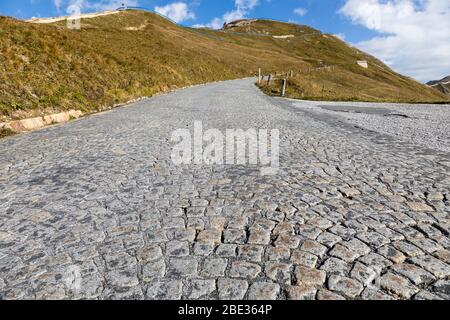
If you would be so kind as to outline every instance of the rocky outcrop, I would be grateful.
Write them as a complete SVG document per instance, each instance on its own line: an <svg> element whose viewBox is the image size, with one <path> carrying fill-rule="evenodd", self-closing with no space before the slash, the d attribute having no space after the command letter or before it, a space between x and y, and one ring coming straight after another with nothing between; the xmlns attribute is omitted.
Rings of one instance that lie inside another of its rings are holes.
<svg viewBox="0 0 450 320"><path fill-rule="evenodd" d="M448 95L450 95L450 76L449 76L439 80L431 81L427 83L427 85L436 89Z"/></svg>
<svg viewBox="0 0 450 320"><path fill-rule="evenodd" d="M223 29L223 30L227 30L239 27L248 26L252 24L254 22L258 20L256 19L240 19L242 20L237 20L232 22L226 23L224 24Z"/></svg>

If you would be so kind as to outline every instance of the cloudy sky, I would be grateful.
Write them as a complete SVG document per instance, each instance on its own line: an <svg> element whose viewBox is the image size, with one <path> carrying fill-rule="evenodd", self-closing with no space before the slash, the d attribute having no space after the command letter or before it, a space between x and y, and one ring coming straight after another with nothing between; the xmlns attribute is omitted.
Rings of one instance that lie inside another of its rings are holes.
<svg viewBox="0 0 450 320"><path fill-rule="evenodd" d="M117 8L124 3L130 6L142 7L160 13L181 24L189 26L207 26L213 28L220 28L224 22L244 18L268 18L306 24L328 33L337 34L348 42L376 56L398 71L424 82L450 75L450 0L0 0L0 15L13 16L22 19L64 15L71 5L79 6L83 12L90 12Z"/></svg>

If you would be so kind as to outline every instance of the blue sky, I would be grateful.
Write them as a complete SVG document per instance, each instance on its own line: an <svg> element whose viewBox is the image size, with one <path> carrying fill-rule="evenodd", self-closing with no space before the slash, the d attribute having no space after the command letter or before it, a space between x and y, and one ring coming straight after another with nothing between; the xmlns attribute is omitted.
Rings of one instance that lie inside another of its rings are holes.
<svg viewBox="0 0 450 320"><path fill-rule="evenodd" d="M219 27L225 21L243 17L254 18L267 18L309 25L324 32L339 35L348 42L378 57L398 71L422 81L441 78L450 74L450 21L450 0L10 0L2 0L0 4L0 15L13 16L20 19L27 19L33 17L48 17L65 15L69 5L78 4L83 12L90 12L116 8L123 3L147 8L158 12L171 18L181 24L189 26L202 26Z"/></svg>
<svg viewBox="0 0 450 320"><path fill-rule="evenodd" d="M352 42L358 42L373 36L373 32L365 28L352 24L350 20L337 12L345 4L345 0L262 0L260 4L255 6L254 9L248 12L248 17L268 18L285 21L294 21L302 24L306 24L319 29L324 32L345 35L348 40ZM55 5L55 0L6 0L0 1L0 15L13 16L22 19L28 19L34 17L50 17L65 14L65 9L64 2L68 3L71 1L62 1L59 11ZM195 1L184 1L195 14L195 19L189 19L185 21L179 21L183 25L208 24L213 18L222 16L225 12L232 11L235 7L235 0L197 0ZM157 7L161 7L179 1L161 0L138 0L137 5L153 10ZM112 7L117 3L128 2L126 1L102 1L90 0L91 3L102 3L110 2ZM299 8L306 10L302 16L293 12ZM95 7L91 7L83 10L87 12L92 11L97 11Z"/></svg>

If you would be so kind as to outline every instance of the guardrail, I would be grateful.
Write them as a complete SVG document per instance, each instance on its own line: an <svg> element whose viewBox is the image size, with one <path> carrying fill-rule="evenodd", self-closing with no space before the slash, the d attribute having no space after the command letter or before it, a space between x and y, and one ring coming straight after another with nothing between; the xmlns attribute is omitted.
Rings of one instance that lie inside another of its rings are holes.
<svg viewBox="0 0 450 320"><path fill-rule="evenodd" d="M283 98L286 94L287 85L287 81L290 77L294 77L294 71L292 70L288 71L290 72L286 72L271 74L267 75L267 76L263 75L261 71L261 68L258 69L258 84L262 84L265 80L266 76L267 77L266 83L269 87L271 85L272 81L281 79L281 95Z"/></svg>

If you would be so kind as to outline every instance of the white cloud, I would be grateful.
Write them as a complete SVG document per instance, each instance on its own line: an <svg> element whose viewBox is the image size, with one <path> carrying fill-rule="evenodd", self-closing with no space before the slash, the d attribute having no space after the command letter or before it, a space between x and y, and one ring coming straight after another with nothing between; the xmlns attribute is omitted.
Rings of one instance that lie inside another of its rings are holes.
<svg viewBox="0 0 450 320"><path fill-rule="evenodd" d="M92 11L90 10L96 11L115 10L123 5L128 6L139 6L139 0L102 0L98 1L90 0L53 0L53 2L58 11L66 4L66 8L72 7L78 7L82 12L87 11Z"/></svg>
<svg viewBox="0 0 450 320"><path fill-rule="evenodd" d="M60 10L63 2L63 1L64 0L53 0L54 5L59 13Z"/></svg>
<svg viewBox="0 0 450 320"><path fill-rule="evenodd" d="M192 12L191 12L187 4L182 2L176 2L161 7L157 6L154 9L156 12L162 15L167 17L172 20L178 23L181 22L189 20L194 20L196 15Z"/></svg>
<svg viewBox="0 0 450 320"><path fill-rule="evenodd" d="M295 14L301 17L305 16L307 13L308 12L307 9L303 8L296 8L294 11Z"/></svg>
<svg viewBox="0 0 450 320"><path fill-rule="evenodd" d="M207 27L215 29L220 29L224 23L228 23L237 20L244 19L255 7L259 5L259 0L235 0L235 5L234 9L223 14L223 16L214 18L211 22L205 25L195 25L192 27Z"/></svg>
<svg viewBox="0 0 450 320"><path fill-rule="evenodd" d="M360 48L380 58L400 72L411 76L421 81L426 81L434 79L439 79L450 74L450 0L347 0L344 6L340 9L340 13L351 19L353 23L361 25L376 32L380 34L372 39L355 44Z"/></svg>

